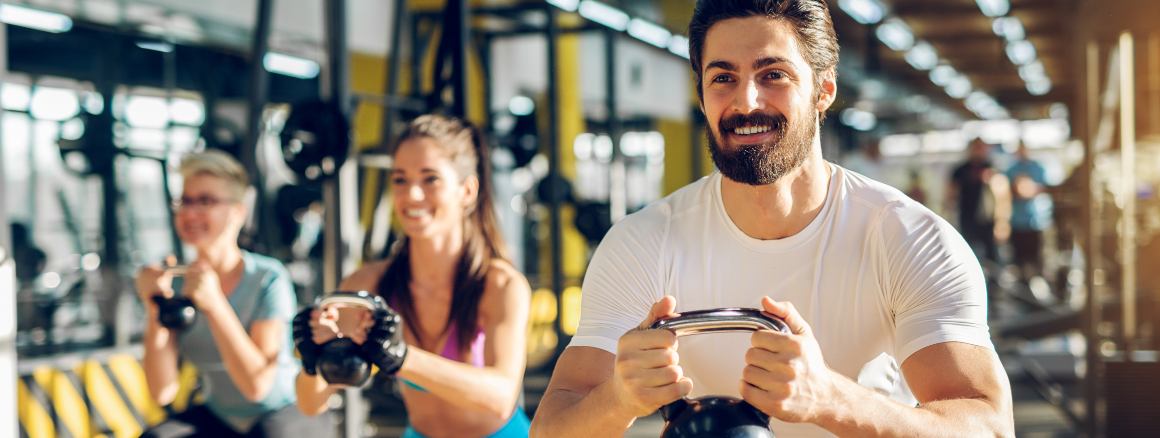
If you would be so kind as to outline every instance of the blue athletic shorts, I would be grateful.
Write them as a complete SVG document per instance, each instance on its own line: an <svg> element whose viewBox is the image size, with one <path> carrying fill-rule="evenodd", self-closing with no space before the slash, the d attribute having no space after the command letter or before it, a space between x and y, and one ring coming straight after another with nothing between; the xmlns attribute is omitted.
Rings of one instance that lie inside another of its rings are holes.
<svg viewBox="0 0 1160 438"><path fill-rule="evenodd" d="M488 438L527 438L530 430L530 420L522 408L517 408L507 423L494 433L488 436ZM403 433L402 438L425 438L421 434L414 430L412 427L408 426Z"/></svg>

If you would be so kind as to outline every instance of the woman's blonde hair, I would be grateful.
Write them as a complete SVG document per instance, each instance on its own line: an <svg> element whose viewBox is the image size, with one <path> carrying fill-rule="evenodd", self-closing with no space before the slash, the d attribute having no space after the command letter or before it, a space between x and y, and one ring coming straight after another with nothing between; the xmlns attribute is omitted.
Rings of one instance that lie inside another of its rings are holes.
<svg viewBox="0 0 1160 438"><path fill-rule="evenodd" d="M184 156L179 167L179 171L185 180L200 175L207 175L216 177L226 181L233 200L238 201L243 200L250 183L246 170L239 162L230 155L224 152L210 149L202 152L192 153Z"/></svg>

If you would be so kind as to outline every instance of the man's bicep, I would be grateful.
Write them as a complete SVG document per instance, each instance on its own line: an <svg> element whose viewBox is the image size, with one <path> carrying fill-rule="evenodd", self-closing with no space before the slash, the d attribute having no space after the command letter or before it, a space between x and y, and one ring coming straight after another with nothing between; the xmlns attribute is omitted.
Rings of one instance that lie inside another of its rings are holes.
<svg viewBox="0 0 1160 438"><path fill-rule="evenodd" d="M909 387L919 402L923 404L942 400L965 399L975 399L984 400L997 408L1005 410L1010 409L1010 387L1004 370L995 352L989 348L958 342L944 342L925 347L905 359L901 367Z"/></svg>
<svg viewBox="0 0 1160 438"><path fill-rule="evenodd" d="M554 370L542 403L560 408L567 408L557 404L571 405L583 398L594 388L611 378L615 359L615 355L602 349L591 347L568 347L561 355Z"/></svg>

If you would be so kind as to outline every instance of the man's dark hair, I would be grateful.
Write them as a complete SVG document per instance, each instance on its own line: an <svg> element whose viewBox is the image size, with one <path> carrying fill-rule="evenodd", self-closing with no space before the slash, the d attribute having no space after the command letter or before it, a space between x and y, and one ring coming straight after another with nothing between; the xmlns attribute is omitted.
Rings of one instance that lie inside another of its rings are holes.
<svg viewBox="0 0 1160 438"><path fill-rule="evenodd" d="M762 16L786 21L793 27L804 58L811 67L816 87L821 73L836 67L839 59L839 47L831 16L825 0L698 0L688 29L690 62L697 82L698 95L703 99L702 78L702 58L705 38L710 28L719 21L736 18Z"/></svg>

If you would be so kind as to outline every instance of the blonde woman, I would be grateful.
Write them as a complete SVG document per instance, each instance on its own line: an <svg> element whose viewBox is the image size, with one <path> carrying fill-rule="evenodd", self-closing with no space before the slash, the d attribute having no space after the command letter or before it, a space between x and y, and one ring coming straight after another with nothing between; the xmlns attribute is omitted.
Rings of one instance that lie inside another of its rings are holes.
<svg viewBox="0 0 1160 438"><path fill-rule="evenodd" d="M195 405L144 433L145 437L251 437L330 436L334 432L329 417L305 417L295 409L294 377L300 365L294 357L289 325L298 304L288 272L278 260L241 250L237 241L248 212L242 200L250 184L244 168L230 156L217 150L187 155L179 166L183 181L182 195L174 204L176 232L183 243L196 250L196 257L183 276L175 281L172 272L157 264L141 268L135 283L148 315L144 343L144 368L151 396L161 405L172 403L177 393L178 356L196 365L206 394L205 404ZM173 296L176 291L195 305L198 315L193 325L184 329L171 329L160 324L155 295Z"/></svg>

